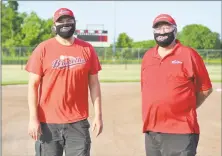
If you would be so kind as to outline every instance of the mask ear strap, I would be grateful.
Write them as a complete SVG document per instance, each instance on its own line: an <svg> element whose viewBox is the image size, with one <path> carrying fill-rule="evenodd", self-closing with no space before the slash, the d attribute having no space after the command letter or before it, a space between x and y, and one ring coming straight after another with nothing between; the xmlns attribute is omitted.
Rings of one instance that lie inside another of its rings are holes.
<svg viewBox="0 0 222 156"><path fill-rule="evenodd" d="M51 29L54 34L58 34L56 32L56 26L54 24L51 28Z"/></svg>
<svg viewBox="0 0 222 156"><path fill-rule="evenodd" d="M177 31L177 27L175 27L175 29L173 31L175 39L176 39Z"/></svg>

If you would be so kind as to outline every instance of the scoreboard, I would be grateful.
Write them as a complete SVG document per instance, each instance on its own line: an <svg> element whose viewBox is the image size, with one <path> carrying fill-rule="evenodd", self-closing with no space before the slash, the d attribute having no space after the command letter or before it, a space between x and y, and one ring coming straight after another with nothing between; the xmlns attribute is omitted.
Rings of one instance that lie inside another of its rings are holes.
<svg viewBox="0 0 222 156"><path fill-rule="evenodd" d="M81 39L85 41L96 42L106 42L107 40L107 36L103 36L89 35L77 35L77 38Z"/></svg>
<svg viewBox="0 0 222 156"><path fill-rule="evenodd" d="M93 44L96 43L96 45L102 45L100 46L108 45L104 43L108 43L108 31L106 30L76 30L74 35L78 38L91 43Z"/></svg>

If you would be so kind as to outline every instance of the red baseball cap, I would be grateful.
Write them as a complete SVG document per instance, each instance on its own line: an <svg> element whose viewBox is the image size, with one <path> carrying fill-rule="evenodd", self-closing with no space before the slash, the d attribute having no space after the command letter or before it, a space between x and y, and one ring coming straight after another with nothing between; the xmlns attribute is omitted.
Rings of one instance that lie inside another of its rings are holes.
<svg viewBox="0 0 222 156"><path fill-rule="evenodd" d="M152 25L153 29L156 25L157 24L161 22L166 22L172 25L176 25L176 22L175 21L170 15L166 14L161 14L159 15L155 18L153 22L153 27Z"/></svg>
<svg viewBox="0 0 222 156"><path fill-rule="evenodd" d="M70 9L65 8L61 8L57 10L54 14L53 21L56 22L60 17L65 16L69 16L73 18L74 18L74 14L73 13Z"/></svg>

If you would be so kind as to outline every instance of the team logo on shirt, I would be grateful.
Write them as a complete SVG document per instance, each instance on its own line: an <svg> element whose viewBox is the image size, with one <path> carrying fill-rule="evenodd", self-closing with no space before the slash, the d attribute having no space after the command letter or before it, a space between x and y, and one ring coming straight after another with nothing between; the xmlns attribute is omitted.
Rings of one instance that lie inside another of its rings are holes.
<svg viewBox="0 0 222 156"><path fill-rule="evenodd" d="M81 64L85 64L86 63L85 59L78 57L69 56L65 56L61 55L59 59L54 60L52 63L52 68L57 69L71 68L73 67Z"/></svg>
<svg viewBox="0 0 222 156"><path fill-rule="evenodd" d="M182 62L178 60L174 60L173 59L172 64L182 64Z"/></svg>

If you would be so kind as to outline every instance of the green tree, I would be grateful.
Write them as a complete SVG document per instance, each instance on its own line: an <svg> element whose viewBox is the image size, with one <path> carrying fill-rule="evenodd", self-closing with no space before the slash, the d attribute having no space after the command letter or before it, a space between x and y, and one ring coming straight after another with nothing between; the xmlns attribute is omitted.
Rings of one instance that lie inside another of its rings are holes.
<svg viewBox="0 0 222 156"><path fill-rule="evenodd" d="M27 15L26 13L19 13L17 12L18 6L18 2L16 1L7 1L9 2L2 3L2 32L1 30L2 36L2 45L6 47L19 46L21 45L22 38L21 27L22 24L24 19Z"/></svg>
<svg viewBox="0 0 222 156"><path fill-rule="evenodd" d="M23 23L24 15L26 14L19 14L18 11L18 7L19 5L17 1L10 1L12 0L8 1L7 5L8 9L11 9L13 13L13 15L11 21L10 21L12 25L12 38L13 38L20 34L21 32L21 24Z"/></svg>
<svg viewBox="0 0 222 156"><path fill-rule="evenodd" d="M53 32L52 34L53 19L51 18L46 20L41 20L41 24L42 22L41 27L42 27L41 30L42 30L39 35L39 39L38 42L41 42L50 38L54 36Z"/></svg>
<svg viewBox="0 0 222 156"><path fill-rule="evenodd" d="M39 35L43 34L44 30L44 28L42 26L43 22L42 21L37 15L35 12L31 12L31 14L24 19L24 22L22 26L22 33L24 36L23 40L22 41L22 45L25 46L34 46L39 43L39 40L38 40L41 36Z"/></svg>
<svg viewBox="0 0 222 156"><path fill-rule="evenodd" d="M18 3L15 1L8 1L2 3L1 8L2 27L1 31L2 39L2 45L4 48L3 52L2 50L3 55L9 55L14 56L19 53L16 52L19 50L14 47L21 45L22 36L20 36L21 34L21 24L23 23L23 19L17 11L18 7Z"/></svg>
<svg viewBox="0 0 222 156"><path fill-rule="evenodd" d="M18 8L19 5L17 1L13 1L9 0L8 3L8 7L12 9L16 12L17 12Z"/></svg>
<svg viewBox="0 0 222 156"><path fill-rule="evenodd" d="M121 58L125 60L125 69L127 69L127 59L133 58L132 57L133 53L131 48L132 48L133 43L133 39L129 37L126 33L120 33L117 39L117 42L116 47L118 48L117 51L116 56L119 58Z"/></svg>
<svg viewBox="0 0 222 156"><path fill-rule="evenodd" d="M2 3L1 14L2 23L1 23L2 25L1 26L2 28L1 33L3 46L4 44L7 39L11 39L12 38L14 34L13 29L13 24L12 22L15 17L15 13L13 9L9 7L8 8L6 3Z"/></svg>
<svg viewBox="0 0 222 156"><path fill-rule="evenodd" d="M156 44L155 40L147 40L145 41L134 42L133 44L133 48L144 48L148 49L154 47Z"/></svg>
<svg viewBox="0 0 222 156"><path fill-rule="evenodd" d="M119 34L116 45L117 48L132 48L133 43L133 39L129 37L126 33L122 33L120 34Z"/></svg>
<svg viewBox="0 0 222 156"><path fill-rule="evenodd" d="M216 49L220 48L220 43L219 34L215 32L213 32L208 28L205 26L198 24L192 24L184 27L180 33L179 31L178 38L178 39L185 45L192 47L196 49Z"/></svg>

